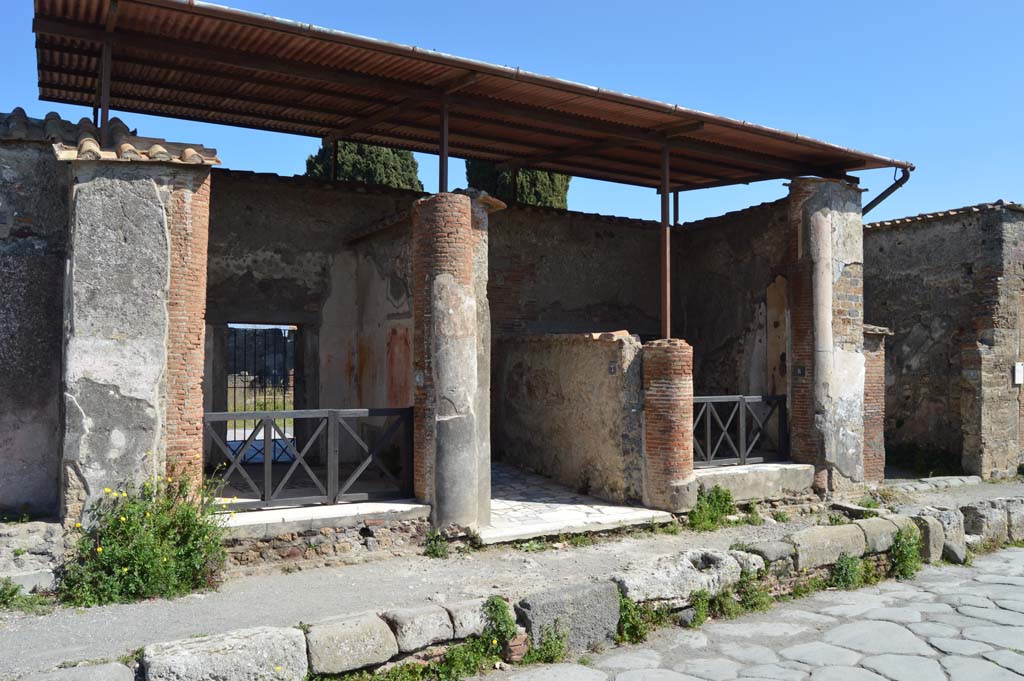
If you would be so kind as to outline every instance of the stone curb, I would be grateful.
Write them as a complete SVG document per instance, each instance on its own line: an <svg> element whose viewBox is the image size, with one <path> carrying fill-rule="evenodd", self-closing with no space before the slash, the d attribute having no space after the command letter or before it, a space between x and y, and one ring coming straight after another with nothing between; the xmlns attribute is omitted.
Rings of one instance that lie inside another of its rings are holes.
<svg viewBox="0 0 1024 681"><path fill-rule="evenodd" d="M562 626L571 650L582 650L612 641L616 632L619 618L619 592L638 602L651 601L686 607L691 594L701 588L715 595L737 583L742 572L772 570L782 562L798 570L828 566L843 553L857 557L890 551L897 528L913 525L922 532L922 558L930 563L943 555L955 534L945 528L956 527L961 512L968 540L1024 538L1024 498L1003 498L967 504L959 509L922 508L913 515L891 514L841 525L812 527L792 534L784 540L751 545L747 551L690 550L631 565L608 580L599 580L533 593L518 601L513 612L536 642L547 627ZM350 615L313 624L304 633L297 628L259 627L210 636L149 645L143 650L142 663L146 681L262 681L304 681L308 673L335 674L381 665L431 645L446 645L483 632L486 622L483 610L484 598L454 603ZM24 681L129 681L134 673L121 663L68 668L27 676Z"/></svg>

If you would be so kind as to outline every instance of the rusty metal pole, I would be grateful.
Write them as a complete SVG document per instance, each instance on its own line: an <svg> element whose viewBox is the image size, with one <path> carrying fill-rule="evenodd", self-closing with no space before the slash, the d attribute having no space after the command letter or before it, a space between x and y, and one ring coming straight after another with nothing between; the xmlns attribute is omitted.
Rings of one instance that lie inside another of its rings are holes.
<svg viewBox="0 0 1024 681"><path fill-rule="evenodd" d="M110 90L112 59L112 47L109 38L103 45L101 59L100 102L100 125L101 147L108 147L111 143L109 124Z"/></svg>
<svg viewBox="0 0 1024 681"><path fill-rule="evenodd" d="M448 191L448 148L449 144L448 133L448 96L443 96L441 104L440 139L439 162L439 182L438 193L444 193Z"/></svg>
<svg viewBox="0 0 1024 681"><path fill-rule="evenodd" d="M679 191L675 191L673 194L673 214L672 225L679 225Z"/></svg>
<svg viewBox="0 0 1024 681"><path fill-rule="evenodd" d="M330 178L332 182L338 179L338 162L339 142L337 138L330 137L328 138L330 151L330 162L329 166L330 170Z"/></svg>
<svg viewBox="0 0 1024 681"><path fill-rule="evenodd" d="M660 271L661 277L661 325L662 337L666 339L671 338L671 324L670 239L669 223L670 179L670 150L667 145L662 147L661 158L661 265Z"/></svg>

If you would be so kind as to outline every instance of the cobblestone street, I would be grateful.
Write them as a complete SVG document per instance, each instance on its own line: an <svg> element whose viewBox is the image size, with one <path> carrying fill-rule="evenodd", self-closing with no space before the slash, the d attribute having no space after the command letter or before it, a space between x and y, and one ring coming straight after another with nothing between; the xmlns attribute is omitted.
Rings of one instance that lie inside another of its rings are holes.
<svg viewBox="0 0 1024 681"><path fill-rule="evenodd" d="M654 633L646 644L616 648L581 660L587 664L561 664L486 677L511 681L724 681L732 679L770 679L776 681L1005 681L1024 679L1024 549L1011 549L977 558L972 568L950 566L928 567L910 582L887 581L877 586L849 592L828 591L730 622L710 622L699 630L665 629Z"/></svg>

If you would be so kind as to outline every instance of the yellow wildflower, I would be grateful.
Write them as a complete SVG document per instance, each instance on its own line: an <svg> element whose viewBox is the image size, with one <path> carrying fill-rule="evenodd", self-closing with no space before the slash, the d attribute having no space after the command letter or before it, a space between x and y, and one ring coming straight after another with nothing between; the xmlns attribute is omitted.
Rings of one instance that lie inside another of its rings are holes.
<svg viewBox="0 0 1024 681"><path fill-rule="evenodd" d="M103 551L103 547L101 546L96 548L96 552L98 553L102 553Z"/></svg>
<svg viewBox="0 0 1024 681"><path fill-rule="evenodd" d="M147 518L151 516L150 512L147 511L145 514L145 515Z"/></svg>
<svg viewBox="0 0 1024 681"><path fill-rule="evenodd" d="M275 665L274 669L276 672L280 672L282 669L283 668L279 665Z"/></svg>
<svg viewBox="0 0 1024 681"><path fill-rule="evenodd" d="M129 569L130 568L125 567L123 568L122 569L122 573L127 573Z"/></svg>
<svg viewBox="0 0 1024 681"><path fill-rule="evenodd" d="M111 488L107 487L104 488L104 492L105 494L109 494L112 492Z"/></svg>
<svg viewBox="0 0 1024 681"><path fill-rule="evenodd" d="M122 522L126 522L127 520L126 516L122 515L121 517L120 515L120 521Z"/></svg>
<svg viewBox="0 0 1024 681"><path fill-rule="evenodd" d="M76 522L74 526L76 529L80 529L82 526L81 522Z"/></svg>
<svg viewBox="0 0 1024 681"><path fill-rule="evenodd" d="M163 562L167 562L168 559L165 556L162 560Z"/></svg>
<svg viewBox="0 0 1024 681"><path fill-rule="evenodd" d="M495 638L493 639L492 640L492 645L494 645L496 646L498 642L496 638Z"/></svg>

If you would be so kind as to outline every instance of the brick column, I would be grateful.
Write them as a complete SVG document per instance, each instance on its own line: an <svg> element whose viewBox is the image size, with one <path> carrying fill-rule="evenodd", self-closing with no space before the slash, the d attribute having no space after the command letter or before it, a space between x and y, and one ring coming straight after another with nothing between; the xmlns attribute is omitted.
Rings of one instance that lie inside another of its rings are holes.
<svg viewBox="0 0 1024 681"><path fill-rule="evenodd" d="M181 175L169 188L168 229L170 244L170 273L167 303L168 316L167 357L166 436L166 467L168 475L188 477L197 487L203 481L203 382L205 353L207 256L210 198L210 179L209 172Z"/></svg>
<svg viewBox="0 0 1024 681"><path fill-rule="evenodd" d="M879 483L884 482L885 454L884 425L885 413L885 336L893 334L888 329L865 325L864 336L865 368L864 403L864 477L866 482Z"/></svg>
<svg viewBox="0 0 1024 681"><path fill-rule="evenodd" d="M693 472L693 409L692 348L682 339L654 340L644 345L642 370L644 395L643 434L644 467L643 498L645 506L670 511L686 510L693 504L696 487Z"/></svg>
<svg viewBox="0 0 1024 681"><path fill-rule="evenodd" d="M417 498L433 505L432 520L436 527L448 525L473 526L478 522L479 478L479 457L476 418L478 384L477 351L477 315L473 276L473 243L471 200L468 196L445 193L419 200L414 204L412 221L413 277L414 461L414 490Z"/></svg>

